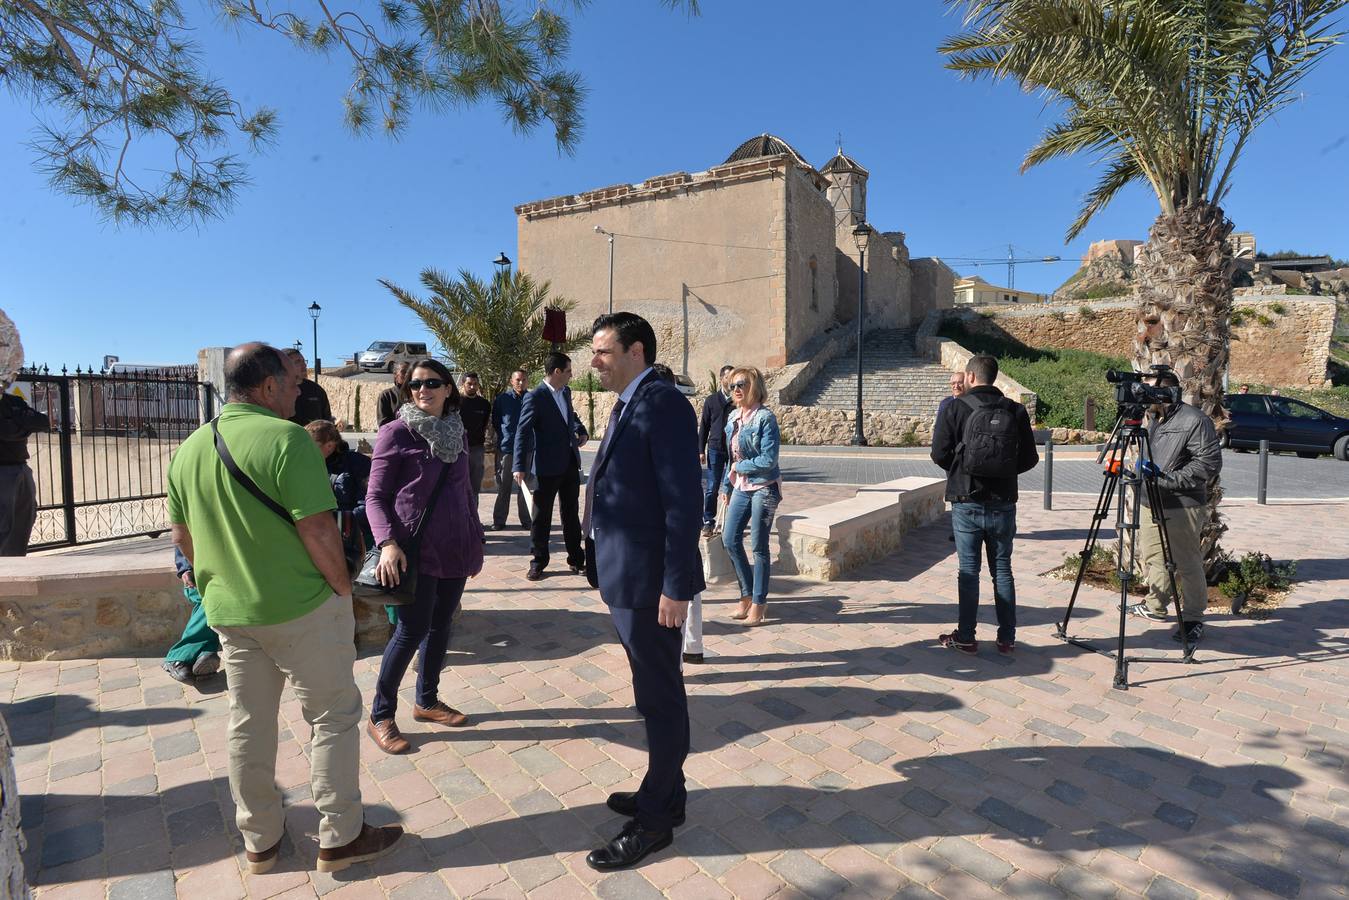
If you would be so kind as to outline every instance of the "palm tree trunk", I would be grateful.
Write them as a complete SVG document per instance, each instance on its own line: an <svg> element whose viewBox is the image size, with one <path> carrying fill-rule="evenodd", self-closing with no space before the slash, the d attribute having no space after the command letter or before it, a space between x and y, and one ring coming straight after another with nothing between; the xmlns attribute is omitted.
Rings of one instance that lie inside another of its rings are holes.
<svg viewBox="0 0 1349 900"><path fill-rule="evenodd" d="M1173 215L1164 213L1155 220L1135 267L1138 303L1138 328L1134 343L1134 363L1142 372L1155 363L1171 364L1179 376L1185 401L1201 408L1213 421L1221 436L1229 420L1223 404L1224 380L1228 365L1234 258L1227 238L1233 227L1221 208L1203 201L1182 207ZM1212 578L1220 557L1219 538L1227 529L1218 509L1223 495L1219 478L1215 477L1208 487L1208 520L1200 536L1206 571Z"/></svg>

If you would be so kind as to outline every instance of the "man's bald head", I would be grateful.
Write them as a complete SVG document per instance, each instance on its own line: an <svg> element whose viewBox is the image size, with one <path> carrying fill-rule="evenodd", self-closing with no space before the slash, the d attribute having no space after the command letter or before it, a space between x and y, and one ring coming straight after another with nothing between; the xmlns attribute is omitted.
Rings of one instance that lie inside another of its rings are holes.
<svg viewBox="0 0 1349 900"><path fill-rule="evenodd" d="M280 351L262 342L249 342L233 348L226 357L224 371L226 395L229 402L245 402L263 406L284 417L293 416L297 385L293 369Z"/></svg>

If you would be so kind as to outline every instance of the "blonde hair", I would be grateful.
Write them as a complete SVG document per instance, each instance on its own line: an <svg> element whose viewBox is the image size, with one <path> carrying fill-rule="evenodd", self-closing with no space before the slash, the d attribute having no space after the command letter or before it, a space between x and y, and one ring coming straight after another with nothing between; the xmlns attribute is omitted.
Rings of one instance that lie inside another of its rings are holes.
<svg viewBox="0 0 1349 900"><path fill-rule="evenodd" d="M731 372L728 383L732 384L743 376L748 382L748 387L744 395L746 406L751 407L765 403L767 396L767 391L763 375L757 368L750 366L738 366Z"/></svg>

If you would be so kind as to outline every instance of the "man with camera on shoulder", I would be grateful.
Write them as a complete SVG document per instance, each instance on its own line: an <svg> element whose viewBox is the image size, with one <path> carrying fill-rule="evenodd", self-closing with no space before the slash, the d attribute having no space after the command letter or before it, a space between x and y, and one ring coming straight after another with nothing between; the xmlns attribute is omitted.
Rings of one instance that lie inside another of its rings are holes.
<svg viewBox="0 0 1349 900"><path fill-rule="evenodd" d="M1137 464L1139 474L1154 478L1159 490L1164 518L1185 624L1184 636L1178 627L1172 638L1195 646L1203 636L1203 618L1207 602L1207 583L1200 540L1202 528L1207 521L1208 484L1221 471L1222 459L1218 436L1212 420L1202 410L1179 399L1179 378L1167 367L1157 366L1142 380L1159 388L1177 388L1176 402L1149 404L1145 424L1150 435L1151 459L1140 459ZM1129 614L1151 621L1164 621L1169 607L1174 601L1162 549L1158 526L1152 516L1143 516L1138 528L1139 552L1149 593L1145 601L1130 605ZM1142 492L1143 503L1148 505L1148 493Z"/></svg>

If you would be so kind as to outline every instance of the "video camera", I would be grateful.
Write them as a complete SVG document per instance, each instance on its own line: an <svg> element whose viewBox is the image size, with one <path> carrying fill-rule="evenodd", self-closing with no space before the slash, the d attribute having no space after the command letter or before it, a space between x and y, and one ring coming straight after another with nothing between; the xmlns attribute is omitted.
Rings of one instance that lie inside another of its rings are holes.
<svg viewBox="0 0 1349 900"><path fill-rule="evenodd" d="M1155 364L1150 367L1150 373L1131 372L1107 370L1106 381L1115 385L1115 399L1122 412L1127 411L1141 414L1142 408L1155 404L1166 405L1173 405L1181 402L1181 389L1177 386L1150 385L1143 382L1144 378L1157 378L1174 374L1172 368L1165 364Z"/></svg>

